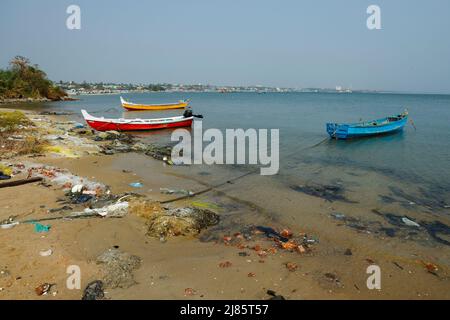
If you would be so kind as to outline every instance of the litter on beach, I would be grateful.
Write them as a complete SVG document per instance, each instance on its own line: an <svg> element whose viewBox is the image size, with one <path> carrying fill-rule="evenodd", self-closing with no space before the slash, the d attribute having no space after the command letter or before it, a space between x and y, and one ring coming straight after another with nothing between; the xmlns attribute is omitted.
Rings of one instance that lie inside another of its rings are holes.
<svg viewBox="0 0 450 320"><path fill-rule="evenodd" d="M142 188L143 186L143 184L139 182L132 182L134 183L130 183L129 186L136 188Z"/></svg>
<svg viewBox="0 0 450 320"><path fill-rule="evenodd" d="M37 222L32 222L33 225L34 223L35 228L35 232L40 233L49 232L51 227L50 225L44 225Z"/></svg>
<svg viewBox="0 0 450 320"><path fill-rule="evenodd" d="M403 217L402 220L404 224L405 222L405 225L413 227L420 227L420 225L414 221L406 217Z"/></svg>
<svg viewBox="0 0 450 320"><path fill-rule="evenodd" d="M40 256L44 257L48 257L48 256L52 255L53 252L52 249L47 249L49 250L44 250L39 252Z"/></svg>
<svg viewBox="0 0 450 320"><path fill-rule="evenodd" d="M86 215L95 214L102 216L103 217L109 216L107 217L122 217L126 215L128 211L129 206L129 202L118 202L118 203L107 206L101 208L91 209L88 208L84 210L83 214L88 214Z"/></svg>
<svg viewBox="0 0 450 320"><path fill-rule="evenodd" d="M14 227L20 223L18 222L14 222L10 223L6 223L0 224L1 229L10 229Z"/></svg>

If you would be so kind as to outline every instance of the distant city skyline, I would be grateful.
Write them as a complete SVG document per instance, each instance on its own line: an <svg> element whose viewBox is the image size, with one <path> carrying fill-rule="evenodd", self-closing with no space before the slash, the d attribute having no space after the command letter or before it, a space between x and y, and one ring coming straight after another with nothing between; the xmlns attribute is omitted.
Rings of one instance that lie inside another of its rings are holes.
<svg viewBox="0 0 450 320"><path fill-rule="evenodd" d="M137 1L76 0L66 1L1 0L0 9L0 40L2 44L0 67L4 69L15 55L25 56L42 68L53 81L132 83L210 84L217 86L261 86L287 88L335 88L339 86L356 90L369 90L420 93L450 93L450 42L446 41L450 27L450 0L423 1L417 0L351 0L345 1L323 0L312 1L286 0L281 1L253 0L233 3L207 0ZM67 8L74 4L81 8L81 30L69 30L66 26ZM378 5L381 10L381 30L369 30L365 22L369 16L366 11L370 5Z"/></svg>

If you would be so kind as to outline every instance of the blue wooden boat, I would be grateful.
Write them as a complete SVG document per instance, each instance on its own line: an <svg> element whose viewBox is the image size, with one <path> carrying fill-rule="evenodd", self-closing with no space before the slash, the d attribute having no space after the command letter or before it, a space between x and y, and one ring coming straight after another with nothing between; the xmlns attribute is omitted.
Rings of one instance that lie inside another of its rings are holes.
<svg viewBox="0 0 450 320"><path fill-rule="evenodd" d="M328 123L326 125L327 131L331 138L340 139L346 139L378 135L390 133L402 130L407 122L408 118L408 112L406 111L401 114L380 119L364 122L348 124Z"/></svg>

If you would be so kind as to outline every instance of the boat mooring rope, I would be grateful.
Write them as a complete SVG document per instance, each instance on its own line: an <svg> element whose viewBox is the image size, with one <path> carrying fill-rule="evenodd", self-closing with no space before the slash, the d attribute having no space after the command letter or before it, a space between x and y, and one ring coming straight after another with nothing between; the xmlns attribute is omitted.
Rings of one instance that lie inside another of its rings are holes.
<svg viewBox="0 0 450 320"><path fill-rule="evenodd" d="M255 169L247 172L234 178L225 181L215 185L209 186L209 187L194 193L163 201L159 202L162 204L165 204L174 202L197 196L208 192L241 179L251 175L258 172L259 168ZM292 153L287 156L290 157L300 152L320 146L323 143L329 140L329 138L328 137L313 145L303 148ZM209 184L203 183L207 186Z"/></svg>

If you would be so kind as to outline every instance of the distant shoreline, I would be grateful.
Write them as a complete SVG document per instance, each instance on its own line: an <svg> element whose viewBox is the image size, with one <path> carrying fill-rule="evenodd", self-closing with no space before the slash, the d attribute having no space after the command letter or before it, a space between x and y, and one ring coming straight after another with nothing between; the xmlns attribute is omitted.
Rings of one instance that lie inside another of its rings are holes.
<svg viewBox="0 0 450 320"><path fill-rule="evenodd" d="M12 104L19 103L27 103L46 102L65 101L76 101L81 99L75 98L72 96L68 96L59 100L53 100L46 98L25 98L5 99L0 99L0 105Z"/></svg>

